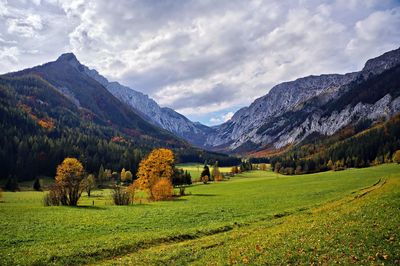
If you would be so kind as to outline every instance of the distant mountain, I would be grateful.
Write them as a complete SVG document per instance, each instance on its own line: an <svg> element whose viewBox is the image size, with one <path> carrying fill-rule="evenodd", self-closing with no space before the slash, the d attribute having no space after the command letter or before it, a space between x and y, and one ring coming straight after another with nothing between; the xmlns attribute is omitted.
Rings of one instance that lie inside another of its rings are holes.
<svg viewBox="0 0 400 266"><path fill-rule="evenodd" d="M184 116L169 108L162 108L152 99L140 92L134 90L117 82L109 82L106 78L102 76L95 70L83 66L83 71L89 76L100 83L116 97L120 100L133 108L142 117L153 124L165 129L195 145L201 147L204 143L208 134L214 131L210 128L197 122L193 122Z"/></svg>
<svg viewBox="0 0 400 266"><path fill-rule="evenodd" d="M317 133L323 135L332 135L349 124L355 124L363 120L376 121L380 119L387 119L400 111L400 65L400 48L384 54L376 58L367 61L362 71L343 75L333 74L329 75L311 76L280 84L272 88L268 94L254 101L250 106L237 111L229 121L215 128L215 132L209 135L205 143L208 148L227 152L246 153L263 150L277 150L300 142L312 134Z"/></svg>

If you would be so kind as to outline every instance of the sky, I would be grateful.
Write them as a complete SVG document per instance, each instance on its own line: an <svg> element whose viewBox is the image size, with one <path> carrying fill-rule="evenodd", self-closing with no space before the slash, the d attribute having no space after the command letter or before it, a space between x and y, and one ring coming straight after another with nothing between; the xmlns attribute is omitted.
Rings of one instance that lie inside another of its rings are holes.
<svg viewBox="0 0 400 266"><path fill-rule="evenodd" d="M149 0L137 1L79 0L75 1L39 0L0 0L0 74L54 61L61 53L73 52L81 63L97 70L111 81L116 81L149 95L162 106L170 107L191 119L209 125L219 124L227 120L240 108L248 105L257 98L264 95L276 84L312 74L343 73L360 70L368 59L400 46L400 1L386 0L286 1L282 0L260 1L226 0L167 0L163 1Z"/></svg>

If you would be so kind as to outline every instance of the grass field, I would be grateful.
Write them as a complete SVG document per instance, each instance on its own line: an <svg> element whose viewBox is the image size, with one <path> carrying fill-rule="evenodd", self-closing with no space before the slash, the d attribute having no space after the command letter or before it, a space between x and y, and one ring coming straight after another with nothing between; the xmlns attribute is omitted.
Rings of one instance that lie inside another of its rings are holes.
<svg viewBox="0 0 400 266"><path fill-rule="evenodd" d="M197 184L187 189L190 195L172 201L126 206L110 206L109 191L95 191L95 197L88 199L85 195L78 208L64 207L42 207L43 192L4 192L0 208L0 227L2 231L0 238L0 265L51 264L125 264L142 265L165 264L175 265L196 264L269 264L312 263L331 264L335 263L350 264L395 264L400 262L400 165L390 164L376 167L298 176L283 176L270 172L255 171L235 176L229 181L205 185Z"/></svg>
<svg viewBox="0 0 400 266"><path fill-rule="evenodd" d="M191 175L192 179L194 182L198 182L200 180L200 176L204 166L203 164L193 163L183 163L185 164L180 164L176 165L177 168L181 168L186 171L188 171ZM232 167L219 167L220 172L224 173L228 173L230 172ZM212 166L210 165L209 164L210 172L212 171Z"/></svg>

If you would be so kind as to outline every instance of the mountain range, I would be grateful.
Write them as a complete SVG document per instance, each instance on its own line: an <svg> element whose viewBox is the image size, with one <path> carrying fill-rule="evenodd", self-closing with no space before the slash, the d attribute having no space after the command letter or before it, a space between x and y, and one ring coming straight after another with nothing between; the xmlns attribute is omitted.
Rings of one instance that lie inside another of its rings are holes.
<svg viewBox="0 0 400 266"><path fill-rule="evenodd" d="M400 49L396 49L373 59L368 60L361 71L344 74L328 74L316 76L309 76L276 85L265 95L255 100L252 104L237 111L230 120L218 126L210 127L191 121L184 116L169 108L161 107L152 99L146 95L116 82L110 82L96 71L80 64L74 55L68 53L59 58L67 58L70 64L79 66L81 71L100 83L112 94L121 101L133 108L137 114L147 121L170 132L196 146L206 149L228 153L249 154L260 151L277 150L299 143L312 134L333 135L341 129L351 124L356 124L366 120L372 123L383 118L387 119L400 111L399 84L398 75L400 60ZM382 84L382 80L390 80L392 85Z"/></svg>
<svg viewBox="0 0 400 266"><path fill-rule="evenodd" d="M236 154L264 154L295 145L316 134L330 136L347 126L363 122L372 124L383 119L387 119L400 111L400 48L367 61L363 69L358 72L343 74L330 74L305 77L276 85L265 95L255 100L252 104L237 111L230 120L218 126L210 127L192 121L172 109L160 106L147 95L116 82L110 82L96 71L81 64L73 53L62 54L56 61L5 75L9 77L20 77L28 75L38 76L50 84L52 88L72 103L82 115L103 126L111 126L132 137L143 139L152 139L180 147L189 147L188 143L207 150Z"/></svg>
<svg viewBox="0 0 400 266"><path fill-rule="evenodd" d="M361 71L342 75L335 74L305 77L289 82L279 84L272 88L268 94L255 100L250 106L237 111L229 121L215 128L214 134L208 137L205 146L224 151L244 153L265 149L275 150L290 145L297 144L312 134L332 135L348 125L358 123L363 120L374 122L383 118L387 119L400 111L400 48L386 53L376 58L368 60Z"/></svg>
<svg viewBox="0 0 400 266"><path fill-rule="evenodd" d="M165 129L148 121L148 117L117 98L101 83L92 77L93 72L79 62L73 54L69 53L60 56L56 61L0 76L0 149L0 167L3 171L0 175L0 179L14 177L20 180L30 180L39 176L54 176L56 167L66 157L76 157L83 162L88 173L96 173L101 166L114 171L119 171L124 168L136 171L141 160L153 148L164 147L172 149L178 162L198 162L218 160L222 164L238 163L239 159L193 147L188 142Z"/></svg>

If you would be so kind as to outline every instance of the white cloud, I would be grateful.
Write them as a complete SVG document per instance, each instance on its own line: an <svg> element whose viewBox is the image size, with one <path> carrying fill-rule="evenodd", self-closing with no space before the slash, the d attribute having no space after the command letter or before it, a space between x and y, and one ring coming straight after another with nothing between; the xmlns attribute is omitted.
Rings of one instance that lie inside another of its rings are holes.
<svg viewBox="0 0 400 266"><path fill-rule="evenodd" d="M227 121L232 118L232 116L235 114L232 112L228 112L228 113L221 115L217 117L211 117L209 120L209 121L211 125L215 125L220 124Z"/></svg>
<svg viewBox="0 0 400 266"><path fill-rule="evenodd" d="M222 116L224 122L225 122L231 119L234 114L233 112L230 112L226 113L226 114Z"/></svg>
<svg viewBox="0 0 400 266"><path fill-rule="evenodd" d="M275 84L306 75L337 72L341 73L358 70L367 59L399 46L399 2L394 0L278 1L251 1L231 0L209 1L122 1L89 0L63 1L54 0L8 1L0 0L0 51L14 47L19 50L0 64L0 72L6 72L54 60L61 52L72 51L85 64L112 79L144 92L157 100L161 105L171 107L190 117L206 122L225 121L221 115L231 112L234 108L250 104L256 97L264 95Z"/></svg>
<svg viewBox="0 0 400 266"><path fill-rule="evenodd" d="M346 47L346 53L357 55L364 61L368 59L368 53L372 52L375 54L380 54L388 50L400 45L400 32L399 28L400 22L400 7L395 7L397 8L374 12L365 18L356 22L354 28L355 33L352 39L348 43ZM380 45L377 45L378 41Z"/></svg>
<svg viewBox="0 0 400 266"><path fill-rule="evenodd" d="M29 14L25 17L15 18L8 19L7 23L8 25L8 33L12 34L21 35L19 36L30 38L35 36L36 32L41 30L43 28L41 16L33 14Z"/></svg>

